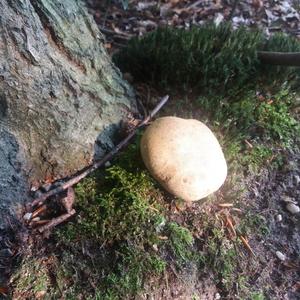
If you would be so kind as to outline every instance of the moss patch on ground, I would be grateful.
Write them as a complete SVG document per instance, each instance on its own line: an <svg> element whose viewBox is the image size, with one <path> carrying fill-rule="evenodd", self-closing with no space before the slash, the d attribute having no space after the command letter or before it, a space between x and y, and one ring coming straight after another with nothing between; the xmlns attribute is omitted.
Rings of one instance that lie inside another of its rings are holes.
<svg viewBox="0 0 300 300"><path fill-rule="evenodd" d="M267 223L262 216L252 213L246 205L247 191L246 181L265 167L277 169L282 167L283 153L299 142L299 122L293 113L297 96L292 84L288 84L284 78L298 79L295 69L285 69L283 73L277 68L266 69L258 63L254 53L258 49L286 50L300 49L299 43L287 37L275 37L267 42L259 32L251 33L243 29L233 32L227 26L217 28L209 26L200 30L194 28L189 32L167 29L153 33L141 40L134 39L115 61L129 64L123 70L131 72L135 77L162 82L170 87L179 82L186 86L206 87L200 92L188 93L185 100L188 104L182 112L178 111L178 102L169 104L177 116L185 113L208 124L217 135L223 147L229 168L229 175L221 190L208 198L202 206L197 202L186 208L180 199L176 199L162 190L149 174L142 163L139 150L139 138L113 161L113 166L97 172L76 186L76 218L56 230L50 241L30 257L25 259L12 279L15 299L33 299L45 291L46 299L131 299L151 294L147 287L155 287L159 290L170 289L172 284L165 279L168 274L173 274L174 280L180 281L180 275L195 270L197 281L205 280L210 275L222 297L241 299L264 299L264 290L256 291L251 284L249 275L255 271L256 264L241 241L240 236L261 239L269 234ZM217 203L231 202L235 208L220 208ZM235 236L228 225L228 217L232 222L236 230ZM262 80L262 74L270 74L267 80ZM200 292L190 298L201 296ZM175 99L180 99L176 91Z"/></svg>
<svg viewBox="0 0 300 300"><path fill-rule="evenodd" d="M187 89L192 87L202 91L215 94L215 87L224 95L230 89L240 90L254 80L266 82L283 82L290 78L298 77L299 73L296 68L286 68L262 65L257 57L257 50L271 51L294 52L300 51L299 40L280 34L273 36L268 39L259 31L251 31L244 26L234 31L230 24L217 26L209 24L201 27L193 27L189 30L169 28L162 28L148 34L141 38L134 38L130 40L127 47L114 55L113 60L122 71L131 73L136 80L146 82L153 83L157 86L169 88L173 87Z"/></svg>

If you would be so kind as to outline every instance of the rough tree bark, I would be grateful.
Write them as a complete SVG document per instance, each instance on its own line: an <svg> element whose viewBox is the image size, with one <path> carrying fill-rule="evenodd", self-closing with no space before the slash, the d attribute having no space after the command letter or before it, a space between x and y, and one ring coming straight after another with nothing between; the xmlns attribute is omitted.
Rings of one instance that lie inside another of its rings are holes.
<svg viewBox="0 0 300 300"><path fill-rule="evenodd" d="M103 37L79 0L0 0L0 142L0 228L5 226L5 217L9 211L14 214L18 205L22 205L30 185L38 185L48 179L64 177L81 169L90 163L96 156L101 157L113 144L113 136L121 121L131 111L136 112L133 92L112 64L103 47Z"/></svg>

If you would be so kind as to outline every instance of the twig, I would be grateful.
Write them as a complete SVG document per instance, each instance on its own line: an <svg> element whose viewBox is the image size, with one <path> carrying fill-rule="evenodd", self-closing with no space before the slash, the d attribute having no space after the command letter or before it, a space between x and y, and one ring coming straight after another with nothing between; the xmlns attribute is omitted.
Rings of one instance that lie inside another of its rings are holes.
<svg viewBox="0 0 300 300"><path fill-rule="evenodd" d="M234 206L231 210L231 211L235 211L239 213L243 212L242 211L242 210L238 208L234 208Z"/></svg>
<svg viewBox="0 0 300 300"><path fill-rule="evenodd" d="M203 0L199 0L191 4L186 7L188 9L196 8L198 5L203 3Z"/></svg>
<svg viewBox="0 0 300 300"><path fill-rule="evenodd" d="M33 220L28 224L33 227L34 226L36 227L40 225L44 225L50 222L52 220L47 219L45 220Z"/></svg>
<svg viewBox="0 0 300 300"><path fill-rule="evenodd" d="M250 148L251 148L252 150L253 146L247 139L244 140L245 142L249 147Z"/></svg>
<svg viewBox="0 0 300 300"><path fill-rule="evenodd" d="M251 253L254 257L255 255L255 254L250 246L248 242L244 237L240 235L241 236L239 236L242 242L250 254Z"/></svg>
<svg viewBox="0 0 300 300"><path fill-rule="evenodd" d="M236 232L232 222L229 216L226 216L226 224L227 226L230 230L234 237L236 236Z"/></svg>
<svg viewBox="0 0 300 300"><path fill-rule="evenodd" d="M110 34L116 36L117 36L121 39L128 41L133 35L131 34L125 33L127 32L119 31L117 32L104 27L100 27L100 31L101 31L105 34Z"/></svg>
<svg viewBox="0 0 300 300"><path fill-rule="evenodd" d="M114 148L100 160L96 162L89 167L82 171L79 175L75 176L58 187L51 190L39 197L34 200L29 206L33 207L37 205L41 205L50 197L60 193L64 191L70 187L76 184L88 175L103 165L108 161L126 145L135 135L138 129L139 129L146 125L157 113L165 104L168 100L170 96L166 95L161 100L158 104L148 116L138 125L131 131L127 137L123 140Z"/></svg>
<svg viewBox="0 0 300 300"><path fill-rule="evenodd" d="M228 208L233 207L233 204L231 203L218 203L220 204L216 204L221 208Z"/></svg>
<svg viewBox="0 0 300 300"><path fill-rule="evenodd" d="M45 225L38 228L38 230L41 234L42 233L46 231L51 229L51 228L56 226L63 222L69 218L77 212L73 209L68 213L62 215L52 220L48 223Z"/></svg>
<svg viewBox="0 0 300 300"><path fill-rule="evenodd" d="M289 53L285 52L275 52L261 51L257 51L257 56L263 64L267 64L276 65L300 67L300 52L293 52Z"/></svg>
<svg viewBox="0 0 300 300"><path fill-rule="evenodd" d="M160 236L159 234L158 239L163 240L168 240L168 237L166 236Z"/></svg>
<svg viewBox="0 0 300 300"><path fill-rule="evenodd" d="M42 205L44 206L41 206L35 210L32 214L30 219L32 219L38 216L38 215L46 210L47 210L47 209L46 205Z"/></svg>
<svg viewBox="0 0 300 300"><path fill-rule="evenodd" d="M169 297L170 293L169 285L168 278L168 272L165 271L164 274L165 272L164 276L165 274L165 278L166 286L167 294Z"/></svg>

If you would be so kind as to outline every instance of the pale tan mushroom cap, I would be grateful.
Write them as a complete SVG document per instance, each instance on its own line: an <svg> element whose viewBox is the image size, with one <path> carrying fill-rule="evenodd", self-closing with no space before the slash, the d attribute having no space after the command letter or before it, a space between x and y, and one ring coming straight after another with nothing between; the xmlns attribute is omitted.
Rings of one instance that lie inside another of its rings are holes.
<svg viewBox="0 0 300 300"><path fill-rule="evenodd" d="M141 141L141 152L144 163L154 178L168 191L176 196L188 201L194 201L205 197L219 189L226 179L227 171L227 165L221 148L216 138L210 129L198 120L173 117L165 117L155 120L146 130Z"/></svg>

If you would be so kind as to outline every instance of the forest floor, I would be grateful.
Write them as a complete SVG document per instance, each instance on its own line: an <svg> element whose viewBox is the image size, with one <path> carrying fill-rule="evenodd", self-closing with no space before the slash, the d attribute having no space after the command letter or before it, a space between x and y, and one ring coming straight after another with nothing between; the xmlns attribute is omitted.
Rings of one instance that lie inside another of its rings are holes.
<svg viewBox="0 0 300 300"><path fill-rule="evenodd" d="M300 206L300 96L283 82L278 81L270 85L244 86L244 91L233 95L235 101L229 102L228 95L221 96L213 94L216 100L209 102L210 93L199 93L191 89L183 91L172 86L164 87L148 82L143 82L127 71L125 77L130 81L145 109L150 111L162 95L170 93L170 102L161 111L160 116L170 115L201 120L215 132L224 150L229 172L225 183L220 190L202 201L196 202L189 205L167 193L152 179L143 165L139 152L139 135L133 143L113 160L110 165L76 186L76 215L68 224L60 226L49 236L26 236L26 251L17 258L18 264L10 280L11 296L15 299L192 299L249 299L253 300L274 299L300 299L300 214L288 211L287 207L290 202ZM216 23L231 20L234 26L241 24L262 28L267 35L278 29L298 37L300 26L297 1L239 1L235 6L234 1L161 1L130 1L127 11L120 2L109 1L109 5L102 6L104 2L91 0L89 4L95 18L106 37L106 48L112 55L119 49L123 49L131 37L140 36L165 24L176 27L186 27L196 23L200 25L207 19Z"/></svg>
<svg viewBox="0 0 300 300"><path fill-rule="evenodd" d="M135 36L142 36L162 26L170 26L174 28L183 28L187 29L193 26L200 26L208 22L212 22L217 25L221 24L224 22L229 22L236 28L242 25L252 28L258 28L264 31L267 36L279 32L284 32L300 38L300 5L299 1L288 0L272 1L250 0L243 1L227 0L204 1L190 0L176 0L154 1L147 0L143 1L133 0L129 1L125 0L104 1L92 0L86 0L88 6L106 39L106 47L109 52L113 52L117 49L123 47L129 39Z"/></svg>

